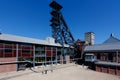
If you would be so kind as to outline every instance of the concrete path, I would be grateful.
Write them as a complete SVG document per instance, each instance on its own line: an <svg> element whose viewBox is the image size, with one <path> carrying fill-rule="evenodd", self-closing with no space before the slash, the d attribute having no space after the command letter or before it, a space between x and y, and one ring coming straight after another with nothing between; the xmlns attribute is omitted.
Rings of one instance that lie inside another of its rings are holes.
<svg viewBox="0 0 120 80"><path fill-rule="evenodd" d="M111 75L109 74L103 73L92 71L82 67L82 66L77 65L73 64L66 64L68 65L63 65L57 66L55 70L52 71L54 72L48 71L47 74L42 74L41 72L41 68L38 68L34 69L34 72L28 69L29 70L21 71L17 72L5 73L0 74L0 80L120 80L120 76Z"/></svg>

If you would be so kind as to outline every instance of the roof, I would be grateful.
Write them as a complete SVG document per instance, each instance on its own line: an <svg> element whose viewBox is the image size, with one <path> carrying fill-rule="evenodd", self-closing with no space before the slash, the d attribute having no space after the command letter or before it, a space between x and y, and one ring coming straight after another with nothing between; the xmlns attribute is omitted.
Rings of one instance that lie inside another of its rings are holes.
<svg viewBox="0 0 120 80"><path fill-rule="evenodd" d="M86 52L87 52L90 51L88 52L93 51L103 51L116 50L120 50L120 40L114 37L112 33L109 38L101 44L97 44L89 46L86 46L84 50Z"/></svg>
<svg viewBox="0 0 120 80"><path fill-rule="evenodd" d="M111 50L120 50L120 43L116 43L114 44L98 44L90 46L86 46L84 50L85 52L90 51L104 51L108 50L106 51Z"/></svg>
<svg viewBox="0 0 120 80"><path fill-rule="evenodd" d="M109 38L105 41L102 43L105 44L116 43L120 42L120 40L116 38L115 38L113 34L111 34Z"/></svg>
<svg viewBox="0 0 120 80"><path fill-rule="evenodd" d="M94 63L100 65L105 65L116 66L120 66L120 64L116 62L108 62L102 61L98 61Z"/></svg>
<svg viewBox="0 0 120 80"><path fill-rule="evenodd" d="M0 40L7 41L18 42L25 43L38 44L44 45L57 46L62 46L58 43L53 42L55 41L49 41L48 37L46 40L43 40L37 39L25 37L12 35L8 34L5 34L1 33L0 36ZM68 45L65 45L65 47L68 47Z"/></svg>

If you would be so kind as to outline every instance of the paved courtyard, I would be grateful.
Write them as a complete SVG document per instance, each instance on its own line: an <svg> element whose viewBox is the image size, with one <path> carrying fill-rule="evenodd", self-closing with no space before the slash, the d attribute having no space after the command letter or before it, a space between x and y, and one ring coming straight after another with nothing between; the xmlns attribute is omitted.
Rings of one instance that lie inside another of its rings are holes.
<svg viewBox="0 0 120 80"><path fill-rule="evenodd" d="M97 72L84 68L81 66L73 64L66 64L68 65L64 65L56 67L55 67L56 69L52 71L54 72L48 71L47 74L42 74L40 70L42 69L40 68L33 69L35 70L33 71L28 69L24 71L13 72L7 73L3 73L1 74L0 72L0 80L120 80L120 76L117 76L104 73Z"/></svg>

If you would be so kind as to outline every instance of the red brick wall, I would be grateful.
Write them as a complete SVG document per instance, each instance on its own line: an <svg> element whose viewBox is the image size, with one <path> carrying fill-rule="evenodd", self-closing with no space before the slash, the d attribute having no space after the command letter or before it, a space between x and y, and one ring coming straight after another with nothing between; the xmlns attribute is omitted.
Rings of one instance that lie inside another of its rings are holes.
<svg viewBox="0 0 120 80"><path fill-rule="evenodd" d="M111 74L115 75L116 73L116 69L109 69L109 74Z"/></svg>
<svg viewBox="0 0 120 80"><path fill-rule="evenodd" d="M101 72L102 70L101 71L101 66L96 65L96 71Z"/></svg>
<svg viewBox="0 0 120 80"><path fill-rule="evenodd" d="M52 56L51 51L46 51L46 55L47 57L51 57Z"/></svg>
<svg viewBox="0 0 120 80"><path fill-rule="evenodd" d="M120 76L120 69L116 68L116 75Z"/></svg>
<svg viewBox="0 0 120 80"><path fill-rule="evenodd" d="M16 64L10 64L8 65L0 65L0 73L3 72L5 72L16 71ZM12 61L16 61L16 60L15 56L14 58L0 58L0 62L7 62L10 61L8 62Z"/></svg>
<svg viewBox="0 0 120 80"><path fill-rule="evenodd" d="M3 43L0 43L0 49L1 47L0 52L0 57L3 57L3 52L2 47L3 49Z"/></svg>
<svg viewBox="0 0 120 80"><path fill-rule="evenodd" d="M115 66L110 66L109 69L108 73L115 75L116 75L116 71L117 67Z"/></svg>
<svg viewBox="0 0 120 80"><path fill-rule="evenodd" d="M3 50L1 48L0 53L0 57L3 57Z"/></svg>
<svg viewBox="0 0 120 80"><path fill-rule="evenodd" d="M107 73L108 73L108 68L106 68L102 67L102 72Z"/></svg>
<svg viewBox="0 0 120 80"><path fill-rule="evenodd" d="M113 66L113 68L110 67L112 66L107 66L105 69L102 64L101 66L97 65L96 65L96 69L95 70L99 72L102 72L114 75L116 75L120 76L120 67Z"/></svg>
<svg viewBox="0 0 120 80"><path fill-rule="evenodd" d="M105 56L101 56L100 59L102 61L107 61L107 57Z"/></svg>

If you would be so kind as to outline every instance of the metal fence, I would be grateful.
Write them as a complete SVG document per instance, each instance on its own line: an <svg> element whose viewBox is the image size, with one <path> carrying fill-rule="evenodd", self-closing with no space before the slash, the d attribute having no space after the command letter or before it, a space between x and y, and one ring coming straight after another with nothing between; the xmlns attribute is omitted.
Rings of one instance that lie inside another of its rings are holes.
<svg viewBox="0 0 120 80"><path fill-rule="evenodd" d="M72 66L76 64L69 64L65 65L67 64L63 62L66 62L66 60L62 60L52 61L48 61L38 62L26 60L22 61L18 61L8 62L1 62L0 65L5 65L16 64L20 65L18 64L23 64L19 66L17 70L25 70L27 68L31 68L29 69L35 72L42 72L43 74L47 74L47 71L49 71L53 72L53 70L58 69L59 69ZM71 63L75 63L79 60L81 59L79 58L73 58L75 59L70 59L69 63L70 62ZM29 65L29 67L26 66Z"/></svg>

